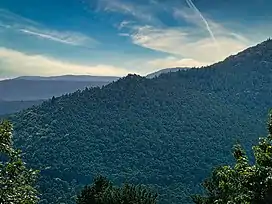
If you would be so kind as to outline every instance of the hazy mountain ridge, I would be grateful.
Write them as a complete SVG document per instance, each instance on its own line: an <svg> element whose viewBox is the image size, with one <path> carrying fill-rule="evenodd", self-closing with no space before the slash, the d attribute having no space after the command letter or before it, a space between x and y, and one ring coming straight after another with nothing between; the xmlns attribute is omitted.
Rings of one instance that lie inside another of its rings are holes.
<svg viewBox="0 0 272 204"><path fill-rule="evenodd" d="M16 144L26 153L26 161L34 167L43 169L51 167L43 172L40 184L44 195L41 203L73 203L70 198L73 194L72 189L76 189L98 173L104 174L118 182L128 180L137 183L153 184L159 192L161 203L190 203L189 195L199 190L198 185L207 175L214 166L232 161L232 157L229 152L233 144L238 140L242 142L248 150L251 146L265 130L266 113L272 105L272 41L268 40L237 55L203 69L190 69L186 71L179 71L161 75L153 79L149 79L135 75L130 75L101 88L92 88L55 98L29 110L23 111L11 117L14 123Z"/></svg>
<svg viewBox="0 0 272 204"><path fill-rule="evenodd" d="M146 77L148 78L152 78L160 76L161 74L165 74L171 72L182 71L186 71L191 68L187 67L177 67L175 68L167 68L159 70L153 73L148 74Z"/></svg>
<svg viewBox="0 0 272 204"><path fill-rule="evenodd" d="M52 76L48 77L40 76L21 76L13 79L16 80L23 80L42 81L75 81L88 82L92 81L93 82L109 82L114 81L119 79L121 77L105 76L100 76L82 75L63 75L59 76Z"/></svg>
<svg viewBox="0 0 272 204"><path fill-rule="evenodd" d="M0 100L3 100L0 104L0 115L14 113L41 103L41 102L50 98L54 96L60 96L64 94L71 93L77 90L81 90L87 87L98 86L102 86L117 80L121 77L105 76L76 75L64 75L60 76L51 76L47 77L41 76L22 76L11 79L0 80ZM158 76L162 73L173 71L177 71L184 68L167 68L154 73L149 74L146 78L152 78Z"/></svg>
<svg viewBox="0 0 272 204"><path fill-rule="evenodd" d="M18 101L22 100L26 101L37 100L41 100L48 99L54 96L56 97L64 94L73 92L79 89L83 89L87 87L102 86L107 84L118 79L117 77L106 77L84 76L79 76L68 75L64 76L47 77L33 76L25 76L7 80L0 81L0 99L7 101Z"/></svg>
<svg viewBox="0 0 272 204"><path fill-rule="evenodd" d="M73 75L66 75L62 76L45 77L37 76L24 76L0 81L0 115L14 113L22 110L42 103L42 101L65 94L75 92L73 91L81 90L87 87L103 86L109 83L118 79L118 77L107 77L91 76L83 75L79 76Z"/></svg>

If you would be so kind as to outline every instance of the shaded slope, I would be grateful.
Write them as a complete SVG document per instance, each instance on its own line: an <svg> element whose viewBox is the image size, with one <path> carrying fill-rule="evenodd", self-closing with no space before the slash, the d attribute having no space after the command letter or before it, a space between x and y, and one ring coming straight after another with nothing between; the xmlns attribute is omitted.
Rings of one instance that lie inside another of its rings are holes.
<svg viewBox="0 0 272 204"><path fill-rule="evenodd" d="M231 161L230 150L234 143L239 139L248 149L258 138L259 134L264 133L267 110L272 106L272 41L267 41L225 61L203 69L191 69L185 72L180 71L162 75L154 79L148 79L133 75L128 76L116 82L101 88L94 88L77 92L48 101L37 107L22 112L13 116L12 120L15 125L15 133L16 144L26 153L26 161L36 167L44 169L41 184L43 199L41 203L69 203L68 197L73 195L75 189L97 173L101 173L118 182L128 179L132 182L152 184L159 190L161 203L190 203L188 195L197 191L198 185L207 175L213 166L226 163Z"/></svg>

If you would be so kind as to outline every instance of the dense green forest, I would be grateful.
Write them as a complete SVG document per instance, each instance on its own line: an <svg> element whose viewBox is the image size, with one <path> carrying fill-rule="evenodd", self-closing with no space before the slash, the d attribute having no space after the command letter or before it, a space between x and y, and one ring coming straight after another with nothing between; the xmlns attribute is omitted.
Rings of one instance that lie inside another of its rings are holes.
<svg viewBox="0 0 272 204"><path fill-rule="evenodd" d="M89 184L95 175L101 174L106 176L115 183L119 184L126 180L135 184L149 184L159 191L159 203L191 203L190 194L201 192L200 183L209 173L213 167L234 162L230 152L232 146L239 140L248 152L260 134L265 134L265 121L268 109L272 106L272 40L267 41L228 58L224 61L202 69L193 69L163 74L153 79L149 79L135 75L130 75L115 82L100 88L92 88L48 100L42 104L9 117L14 124L16 146L25 152L24 158L34 169L41 169L41 176L39 180L39 189L42 195L40 203L74 203L76 194L84 185ZM249 159L253 161L253 155L249 153Z"/></svg>
<svg viewBox="0 0 272 204"><path fill-rule="evenodd" d="M250 163L246 153L240 144L235 145L233 151L233 156L235 159L235 165L220 166L215 168L210 176L202 184L205 189L205 195L191 195L193 202L197 204L212 204L216 203L221 204L230 203L253 204L266 204L271 203L272 199L271 193L272 187L272 110L269 114L269 118L267 126L268 132L267 137L260 137L258 145L251 147L254 153L255 161L253 165ZM21 203L36 204L39 200L39 196L38 192L35 188L35 183L38 171L26 168L25 164L20 157L21 152L13 148L12 126L8 121L2 121L0 125L0 203L6 203L23 204ZM158 201L158 194L153 190L143 185L137 185L125 183L121 186L117 186L105 177L101 176L95 177L92 185L87 185L76 195L76 204L137 204L156 204Z"/></svg>

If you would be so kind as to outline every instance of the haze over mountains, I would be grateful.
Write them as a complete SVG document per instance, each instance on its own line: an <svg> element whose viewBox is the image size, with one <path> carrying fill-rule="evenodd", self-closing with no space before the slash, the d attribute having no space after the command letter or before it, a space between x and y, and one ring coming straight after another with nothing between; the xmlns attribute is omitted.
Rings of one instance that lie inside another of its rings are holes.
<svg viewBox="0 0 272 204"><path fill-rule="evenodd" d="M11 79L5 80L0 81L0 115L12 113L31 107L31 106L41 104L45 100L50 98L60 96L64 94L71 93L77 90L82 90L87 87L91 87L102 86L110 83L119 79L121 77L103 76L77 75L65 75L61 76L53 76L49 77L37 76L23 76ZM177 71L181 69L187 70L184 68L167 68L148 75L147 74L147 78L152 78L158 76L162 73L166 73L172 71Z"/></svg>
<svg viewBox="0 0 272 204"><path fill-rule="evenodd" d="M24 76L12 79L4 80L0 81L0 115L16 112L29 107L40 104L43 101L50 98L59 96L89 87L102 86L107 84L120 78L118 77L110 77L86 76L84 75L80 76L66 75L64 76L43 77L39 76Z"/></svg>
<svg viewBox="0 0 272 204"><path fill-rule="evenodd" d="M202 69L191 69L164 74L151 79L135 75L129 75L103 87L90 88L50 99L40 105L13 115L9 117L14 124L15 133L14 137L16 146L23 150L26 162L33 168L42 169L39 184L42 196L41 204L57 203L74 203L72 198L78 189L90 182L91 178L98 174L103 174L118 183L127 180L133 183L151 184L160 194L160 203L191 203L190 194L200 191L199 184L208 174L214 166L233 162L230 152L232 146L238 139L245 147L249 151L252 144L257 141L260 133L265 134L265 121L268 110L272 107L272 41L268 40L244 51L223 61Z"/></svg>
<svg viewBox="0 0 272 204"><path fill-rule="evenodd" d="M99 76L81 75L63 75L61 76L53 76L49 77L39 76L23 76L15 78L14 80L24 80L41 81L70 81L91 82L111 82L120 78L121 77L103 76Z"/></svg>
<svg viewBox="0 0 272 204"><path fill-rule="evenodd" d="M192 67L178 67L174 68L166 68L153 73L147 75L146 77L148 78L152 78L160 76L162 74L170 72L183 71L185 71L191 68Z"/></svg>
<svg viewBox="0 0 272 204"><path fill-rule="evenodd" d="M9 101L28 100L42 100L50 98L54 95L56 97L68 93L73 92L79 89L84 89L85 87L102 86L118 79L120 77L106 77L84 76L77 76L67 75L65 76L44 77L36 76L25 76L7 80L0 81L0 94L1 100Z"/></svg>

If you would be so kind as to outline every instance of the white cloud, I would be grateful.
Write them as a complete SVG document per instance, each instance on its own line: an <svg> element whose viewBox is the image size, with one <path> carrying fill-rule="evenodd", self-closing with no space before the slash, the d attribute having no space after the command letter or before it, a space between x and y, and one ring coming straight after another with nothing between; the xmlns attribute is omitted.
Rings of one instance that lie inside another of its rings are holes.
<svg viewBox="0 0 272 204"><path fill-rule="evenodd" d="M163 58L159 60L161 64L168 65L179 66L185 64L190 64L198 66L207 65L224 59L230 55L235 54L256 43L251 41L246 37L238 32L231 30L220 23L216 22L206 15L202 13L192 4L190 0L186 0L189 6L187 7L183 5L172 7L164 4L164 11L173 16L176 21L182 22L182 26L171 27L160 24L158 24L148 21L143 25L141 21L135 22L133 24L126 21L120 24L120 36L131 38L132 43L142 47L166 53L177 57L175 60L166 58ZM156 2L152 4L155 11L158 10L162 11L162 5ZM156 19L156 12L147 13L154 19ZM141 7L136 12L141 13L146 12ZM187 21L187 25L183 23ZM145 9L149 8L147 5ZM125 30L125 33L121 32ZM156 59L155 62L159 62Z"/></svg>
<svg viewBox="0 0 272 204"><path fill-rule="evenodd" d="M99 6L101 10L101 7L104 11L108 11L112 12L119 13L129 16L131 16L138 20L139 20L144 23L160 23L160 22L153 14L154 10L154 6L152 9L151 7L138 4L122 0L99 0ZM120 26L122 27L122 23L126 22L127 21L123 21Z"/></svg>
<svg viewBox="0 0 272 204"><path fill-rule="evenodd" d="M119 26L118 24L118 29L120 30L133 22L125 20L121 22Z"/></svg>
<svg viewBox="0 0 272 204"><path fill-rule="evenodd" d="M86 66L88 65L81 65L73 63L68 62L64 62L59 60L47 57L40 55L28 55L24 53L9 49L0 47L0 77L4 77L24 75L40 75L47 76L67 74L83 74L101 76L124 76L130 72L124 68L116 67L111 65L101 64Z"/></svg>
<svg viewBox="0 0 272 204"><path fill-rule="evenodd" d="M176 20L184 22L185 21L197 27L195 29L199 31L197 32L203 33L207 31L207 26L203 21L199 14L190 10L186 8L178 9L175 8L173 11L173 16ZM227 36L230 38L235 38L240 41L244 43L249 43L249 40L241 34L238 33L228 29L219 23L216 22L212 20L208 17L205 17L205 21L208 23L209 27L212 31L212 32L216 39L216 36Z"/></svg>
<svg viewBox="0 0 272 204"><path fill-rule="evenodd" d="M192 31L179 28L169 28L165 29L161 28L157 28L150 26L145 26L143 27L135 27L132 29L136 30L130 36L134 44L147 48L167 53L178 55L184 58L190 58L198 61L211 62L215 62L223 59L231 54L235 53L244 49L249 45L242 42L233 38L228 37L224 36L217 37L217 43L222 49L218 53L217 47L212 40L208 37L198 37L195 30Z"/></svg>
<svg viewBox="0 0 272 204"><path fill-rule="evenodd" d="M62 32L50 30L46 30L36 31L36 29L29 30L27 29L19 29L19 31L26 34L35 36L41 38L50 40L58 42L65 44L68 44L78 46L90 45L91 44L96 44L96 41L80 33L72 32Z"/></svg>
<svg viewBox="0 0 272 204"><path fill-rule="evenodd" d="M78 32L66 31L60 31L51 29L44 26L34 21L30 20L18 15L6 10L0 9L0 28L5 29L8 31L12 30L16 32L19 32L26 35L29 35L43 39L65 44L77 46L92 47L98 43L97 41L89 36L86 35Z"/></svg>
<svg viewBox="0 0 272 204"><path fill-rule="evenodd" d="M130 37L133 43L142 47L148 48L154 50L163 52L174 55L180 56L180 58L191 59L200 63L205 62L209 64L222 60L228 56L236 53L254 44L248 40L243 36L232 31L229 31L219 24L212 22L211 21L210 25L214 28L216 35L216 45L207 32L199 27L182 27L166 28L155 26L147 25L149 26L130 26L126 28L131 29Z"/></svg>
<svg viewBox="0 0 272 204"><path fill-rule="evenodd" d="M201 67L206 65L210 63L205 62L201 62L191 59L180 59L176 57L170 56L169 57L157 59L151 60L147 62L147 65L152 67L155 69L171 68L178 67L190 67L188 68L197 67Z"/></svg>

